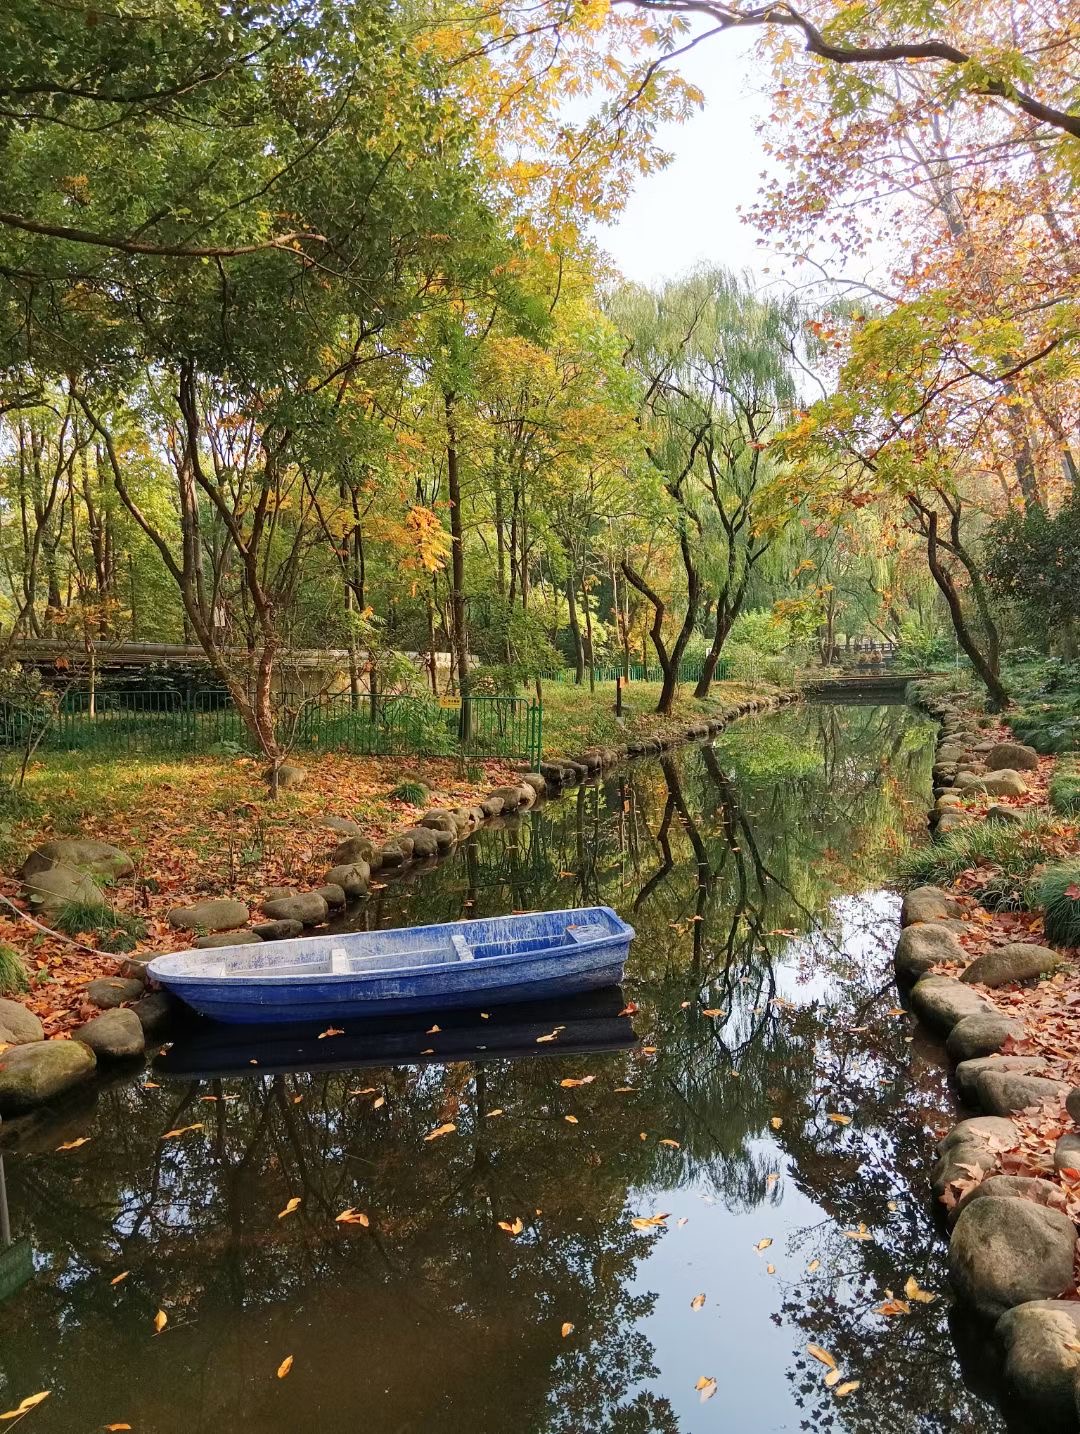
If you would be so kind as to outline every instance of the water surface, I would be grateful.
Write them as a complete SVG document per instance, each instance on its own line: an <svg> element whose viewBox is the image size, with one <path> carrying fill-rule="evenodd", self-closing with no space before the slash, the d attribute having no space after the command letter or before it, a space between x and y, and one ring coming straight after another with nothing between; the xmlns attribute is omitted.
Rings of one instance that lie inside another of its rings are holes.
<svg viewBox="0 0 1080 1434"><path fill-rule="evenodd" d="M33 1256L33 1276L0 1301L0 1410L46 1388L51 1397L27 1416L41 1434L127 1424L142 1434L276 1434L313 1428L334 1434L689 1434L759 1430L992 1431L1007 1427L996 1408L991 1355L952 1321L947 1295L893 1318L874 1312L909 1279L944 1292L944 1245L927 1208L927 1151L949 1101L941 1066L917 1044L888 977L899 900L882 887L905 831L920 825L928 799L933 727L904 706L808 706L736 725L714 744L643 762L477 836L430 874L386 885L363 909L360 924L391 925L603 901L638 929L623 991L537 1010L479 1012L324 1038L247 1041L217 1031L176 1043L153 1072L100 1087L86 1106L23 1140L5 1161L12 1233ZM828 1353L841 1375L830 1389L808 1344ZM370 1223L335 1221L348 1208Z"/></svg>

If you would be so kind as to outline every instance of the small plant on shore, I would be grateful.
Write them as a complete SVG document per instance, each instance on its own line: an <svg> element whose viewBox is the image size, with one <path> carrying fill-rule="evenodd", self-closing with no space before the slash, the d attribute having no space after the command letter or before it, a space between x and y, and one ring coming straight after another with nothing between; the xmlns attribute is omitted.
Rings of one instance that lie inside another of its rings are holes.
<svg viewBox="0 0 1080 1434"><path fill-rule="evenodd" d="M1067 947L1080 947L1080 859L1060 863L1046 869L1035 884L1031 897L1032 905L1043 909L1047 939Z"/></svg>
<svg viewBox="0 0 1080 1434"><path fill-rule="evenodd" d="M145 923L138 918L116 910L106 905L90 902L68 902L55 917L55 928L69 935L94 934L102 944L102 949L117 953L129 952L146 933Z"/></svg>
<svg viewBox="0 0 1080 1434"><path fill-rule="evenodd" d="M0 945L0 996L9 996L24 992L29 988L27 971L19 954L9 947Z"/></svg>
<svg viewBox="0 0 1080 1434"><path fill-rule="evenodd" d="M1049 794L1051 803L1055 810L1063 815L1072 816L1080 815L1080 758L1062 758L1050 783Z"/></svg>
<svg viewBox="0 0 1080 1434"><path fill-rule="evenodd" d="M981 874L970 891L983 905L992 910L1024 910L1030 905L1028 891L1034 869L1045 861L1057 834L1055 826L1039 815L1031 815L1021 824L977 822L953 830L942 840L906 853L898 863L898 876L902 883L912 886L926 883L948 885L966 871L976 868Z"/></svg>
<svg viewBox="0 0 1080 1434"><path fill-rule="evenodd" d="M390 797L413 805L421 805L427 800L428 789L424 783L417 780L408 779L399 783L390 793Z"/></svg>

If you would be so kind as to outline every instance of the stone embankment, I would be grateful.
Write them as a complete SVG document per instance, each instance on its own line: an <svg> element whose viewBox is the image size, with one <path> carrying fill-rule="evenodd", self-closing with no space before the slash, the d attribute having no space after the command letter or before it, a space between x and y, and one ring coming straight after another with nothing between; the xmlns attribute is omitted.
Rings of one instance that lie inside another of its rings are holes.
<svg viewBox="0 0 1080 1434"><path fill-rule="evenodd" d="M1003 1352L1005 1376L1016 1393L1057 1426L1074 1427L1080 1415L1080 1303L1076 1282L1077 1218L1080 1213L1080 1124L1080 1092L1070 1060L1032 1042L1024 1020L1025 1005L1043 977L1073 977L1061 953L1035 942L1009 941L987 947L987 915L951 892L925 885L905 895L895 956L896 977L919 1020L945 1040L961 1101L974 1113L954 1126L940 1143L930 1186L947 1214L950 1276L958 1300L992 1325ZM936 837L972 821L1017 821L1020 814L1006 805L972 809L966 799L977 794L1014 798L1027 792L1023 774L1037 768L1037 753L1021 744L989 738L951 702L929 708L942 724L934 771L936 804L929 820ZM1047 1132L1045 1150L1033 1132Z"/></svg>
<svg viewBox="0 0 1080 1434"><path fill-rule="evenodd" d="M568 787L603 774L629 758L661 752L680 743L707 739L740 717L773 709L797 699L793 692L746 700L686 729L678 738L637 739L624 746L589 749L572 758L550 758L512 784L495 787L474 805L427 811L415 824L377 842L366 837L357 823L335 814L323 818L322 831L339 839L328 855L323 884L310 890L277 887L264 892L260 919L245 902L229 898L199 900L171 909L166 920L175 931L190 934L194 948L211 948L289 939L312 933L348 905L366 898L376 872L381 880L424 873L479 828L515 818L542 798L557 797ZM118 974L91 980L82 990L88 1003L102 1012L73 1032L70 1040L45 1040L40 1020L16 1001L0 1000L0 1117L10 1120L77 1088L100 1069L142 1059L148 1043L160 1042L177 1010L170 996L148 986L146 966L155 953L148 950L118 960ZM130 875L134 867L127 853L104 842L68 839L45 843L29 856L19 871L31 910L48 919L73 901L100 908L106 901L98 882Z"/></svg>

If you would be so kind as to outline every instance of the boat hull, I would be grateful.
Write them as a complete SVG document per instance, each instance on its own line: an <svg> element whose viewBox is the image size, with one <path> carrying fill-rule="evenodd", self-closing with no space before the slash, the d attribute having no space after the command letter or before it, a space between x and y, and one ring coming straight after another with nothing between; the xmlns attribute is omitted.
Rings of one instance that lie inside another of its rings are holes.
<svg viewBox="0 0 1080 1434"><path fill-rule="evenodd" d="M221 949L213 954L195 952L154 959L150 975L199 1014L221 1022L246 1025L322 1021L339 1026L343 1020L532 1002L575 995L620 985L633 930L605 907L582 911L541 913L531 918L504 918L390 932L363 933ZM576 927L565 918L601 915L608 928L588 926L596 937L568 939ZM517 946L489 957L457 959L450 942L478 941L475 951ZM335 974L316 970L325 952L350 968ZM278 974L278 966L293 957L297 964L288 975ZM526 932L518 942L506 933Z"/></svg>

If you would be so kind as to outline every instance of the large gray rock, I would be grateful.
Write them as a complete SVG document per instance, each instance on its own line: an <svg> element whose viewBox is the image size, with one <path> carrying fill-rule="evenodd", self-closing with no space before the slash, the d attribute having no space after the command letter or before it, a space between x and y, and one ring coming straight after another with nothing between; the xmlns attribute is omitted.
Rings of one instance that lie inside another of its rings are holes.
<svg viewBox="0 0 1080 1434"><path fill-rule="evenodd" d="M363 862L369 865L371 870L375 870L376 866L372 864L374 848L370 839L364 836L351 836L336 846L330 857L332 866L348 865Z"/></svg>
<svg viewBox="0 0 1080 1434"><path fill-rule="evenodd" d="M180 1003L165 990L158 990L146 994L128 1008L138 1018L146 1037L156 1036L167 1027L180 1010Z"/></svg>
<svg viewBox="0 0 1080 1434"><path fill-rule="evenodd" d="M952 932L936 923L921 923L905 927L902 931L895 950L894 963L897 975L909 981L917 980L935 965L941 962L952 962L963 963L967 955Z"/></svg>
<svg viewBox="0 0 1080 1434"><path fill-rule="evenodd" d="M106 905L104 893L91 876L71 866L54 866L38 872L25 880L26 895L32 909L41 911L48 916L54 916L70 905L101 907Z"/></svg>
<svg viewBox="0 0 1080 1434"><path fill-rule="evenodd" d="M965 792L980 792L997 796L1018 796L1026 794L1028 788L1022 777L1015 771L1008 768L983 775L974 774L958 774L956 781L957 788Z"/></svg>
<svg viewBox="0 0 1080 1434"><path fill-rule="evenodd" d="M523 784L530 786L533 790L534 794L538 797L544 794L546 790L546 779L538 772L528 772L523 774L521 780Z"/></svg>
<svg viewBox="0 0 1080 1434"><path fill-rule="evenodd" d="M988 770L995 771L1006 769L1017 771L1032 771L1038 768L1038 754L1034 748L1028 745L1011 741L1002 741L991 747L985 755L985 762Z"/></svg>
<svg viewBox="0 0 1080 1434"><path fill-rule="evenodd" d="M347 900L346 894L341 885L333 882L328 882L318 889L314 894L322 897L329 909L339 909L345 907Z"/></svg>
<svg viewBox="0 0 1080 1434"><path fill-rule="evenodd" d="M984 1070L977 1077L975 1083L975 1096L980 1108L991 1114L1008 1115L1048 1101L1058 1104L1068 1091L1068 1083L1033 1075L1004 1071Z"/></svg>
<svg viewBox="0 0 1080 1434"><path fill-rule="evenodd" d="M431 858L438 855L440 848L438 834L430 828L421 826L411 828L393 838L400 845L404 839L410 841L412 846L411 856L418 860Z"/></svg>
<svg viewBox="0 0 1080 1434"><path fill-rule="evenodd" d="M502 796L490 794L479 801L480 808L486 818L492 818L501 815L505 808L504 800ZM516 810L516 802L511 802L511 810Z"/></svg>
<svg viewBox="0 0 1080 1434"><path fill-rule="evenodd" d="M1001 1154L1017 1145L1018 1134L1012 1122L1003 1118L982 1116L971 1118L961 1122L948 1133L939 1145L939 1158L931 1172L931 1190L939 1200L953 1181L965 1182L970 1180L974 1171L993 1172L999 1167Z"/></svg>
<svg viewBox="0 0 1080 1434"><path fill-rule="evenodd" d="M1067 1132L1059 1137L1055 1145L1054 1158L1055 1169L1059 1172L1066 1170L1072 1170L1080 1172L1080 1132Z"/></svg>
<svg viewBox="0 0 1080 1434"><path fill-rule="evenodd" d="M965 983L996 987L1014 982L1029 980L1053 971L1062 964L1062 957L1056 952L1044 946L1017 942L987 951L976 959L965 969L960 978Z"/></svg>
<svg viewBox="0 0 1080 1434"><path fill-rule="evenodd" d="M1005 1349L1005 1374L1014 1391L1025 1404L1059 1424L1070 1420L1074 1413L1074 1384L1080 1365L1080 1301L1037 1300L1018 1305L1006 1311L998 1321L994 1331Z"/></svg>
<svg viewBox="0 0 1080 1434"><path fill-rule="evenodd" d="M296 920L273 920L254 924L250 930L263 941L287 940L299 937L303 931L303 924Z"/></svg>
<svg viewBox="0 0 1080 1434"><path fill-rule="evenodd" d="M1024 821L1023 813L1018 809L1005 806L995 802L987 810L985 814L985 820L990 823L995 823L1003 825L1022 825Z"/></svg>
<svg viewBox="0 0 1080 1434"><path fill-rule="evenodd" d="M74 1039L90 1047L94 1052L99 1062L119 1061L140 1057L145 1051L145 1039L144 1028L138 1016L134 1011L126 1009L112 1009L91 1020L73 1033Z"/></svg>
<svg viewBox="0 0 1080 1434"><path fill-rule="evenodd" d="M913 986L910 999L913 1009L929 1026L947 1033L961 1020L971 1015L992 1013L994 1009L987 999L959 981L947 976L924 976Z"/></svg>
<svg viewBox="0 0 1080 1434"><path fill-rule="evenodd" d="M468 821L464 816L458 817L452 811L444 810L432 810L424 814L419 823L423 827L433 830L443 830L455 840L460 831L468 828Z"/></svg>
<svg viewBox="0 0 1080 1434"><path fill-rule="evenodd" d="M263 902L263 910L267 917L277 920L298 920L306 927L318 925L326 920L328 915L328 906L326 901L319 893L310 892L297 894L275 900Z"/></svg>
<svg viewBox="0 0 1080 1434"><path fill-rule="evenodd" d="M92 1075L96 1067L96 1059L92 1050L80 1042L64 1040L14 1046L0 1054L0 1115L5 1117L24 1113L78 1085Z"/></svg>
<svg viewBox="0 0 1080 1434"><path fill-rule="evenodd" d="M983 1071L1008 1072L1037 1076L1045 1075L1049 1068L1045 1057L1029 1055L1009 1055L1005 1056L990 1056L965 1060L957 1065L954 1072L955 1079L962 1096L969 1101L976 1099L976 1082Z"/></svg>
<svg viewBox="0 0 1080 1434"><path fill-rule="evenodd" d="M960 1298L984 1315L995 1319L1010 1308L1030 1301L1055 1298L1071 1286L1076 1238L1073 1222L1065 1213L1018 1198L983 1199L973 1201L960 1215L951 1234L948 1257L950 1276Z"/></svg>
<svg viewBox="0 0 1080 1434"><path fill-rule="evenodd" d="M277 776L278 790L298 789L306 782L308 774L304 767L293 764L282 764L278 770ZM273 767L264 770L263 777L268 784L272 784L274 775Z"/></svg>
<svg viewBox="0 0 1080 1434"><path fill-rule="evenodd" d="M489 796L501 798L503 803L502 810L508 812L520 807L531 806L535 800L535 793L530 785L522 783L514 786L508 785L493 789ZM595 765L600 766L599 759Z"/></svg>
<svg viewBox="0 0 1080 1434"><path fill-rule="evenodd" d="M25 881L55 867L65 867L105 881L118 879L133 874L134 865L129 855L121 849L108 843L90 839L71 838L46 841L36 848L23 863L20 874Z"/></svg>
<svg viewBox="0 0 1080 1434"><path fill-rule="evenodd" d="M1002 1014L970 1015L956 1024L950 1032L946 1042L947 1053L956 1063L992 1055L1000 1050L1008 1038L1018 1040L1024 1035L1024 1026Z"/></svg>
<svg viewBox="0 0 1080 1434"><path fill-rule="evenodd" d="M939 1153L944 1154L962 1143L979 1142L1000 1152L1010 1149L1017 1143L1019 1137L1015 1123L1006 1118L994 1116L975 1116L961 1121L949 1131L939 1144Z"/></svg>
<svg viewBox="0 0 1080 1434"><path fill-rule="evenodd" d="M217 949L246 944L259 944L262 938L253 930L221 932L196 937L193 943L195 949Z"/></svg>
<svg viewBox="0 0 1080 1434"><path fill-rule="evenodd" d="M12 1046L39 1042L44 1039L43 1025L36 1015L17 1001L0 998L0 1045L8 1045Z"/></svg>
<svg viewBox="0 0 1080 1434"><path fill-rule="evenodd" d="M361 835L362 831L361 827L353 820L332 815L325 815L319 819L319 825L325 829L334 832L343 837L347 838Z"/></svg>
<svg viewBox="0 0 1080 1434"><path fill-rule="evenodd" d="M248 907L241 901L230 899L208 899L183 907L175 907L168 912L167 920L174 929L207 933L237 929L245 925L250 917Z"/></svg>
<svg viewBox="0 0 1080 1434"><path fill-rule="evenodd" d="M134 978L110 977L99 977L88 982L84 989L85 994L92 1004L104 1011L111 1010L142 996L145 991L144 983Z"/></svg>
<svg viewBox="0 0 1080 1434"><path fill-rule="evenodd" d="M1053 1181L1038 1177L1000 1174L989 1176L964 1194L955 1212L957 1217L969 1204L978 1199L993 1198L1021 1198L1049 1208L1065 1210L1065 1195L1061 1186Z"/></svg>
<svg viewBox="0 0 1080 1434"><path fill-rule="evenodd" d="M326 874L326 882L340 887L348 899L357 899L363 897L368 892L370 869L366 861L358 861L353 863L334 866Z"/></svg>
<svg viewBox="0 0 1080 1434"><path fill-rule="evenodd" d="M402 866L409 860L409 854L405 848L407 844L390 841L383 845L375 855L368 860L372 870L376 869L375 860L377 858L382 867L391 868Z"/></svg>
<svg viewBox="0 0 1080 1434"><path fill-rule="evenodd" d="M909 891L903 900L901 911L901 926L905 927L920 922L930 922L946 918L956 918L962 916L962 908L960 903L940 888L933 886L922 886Z"/></svg>
<svg viewBox="0 0 1080 1434"><path fill-rule="evenodd" d="M1066 1108L1073 1121L1080 1125L1080 1087L1075 1087L1069 1093L1066 1099Z"/></svg>

